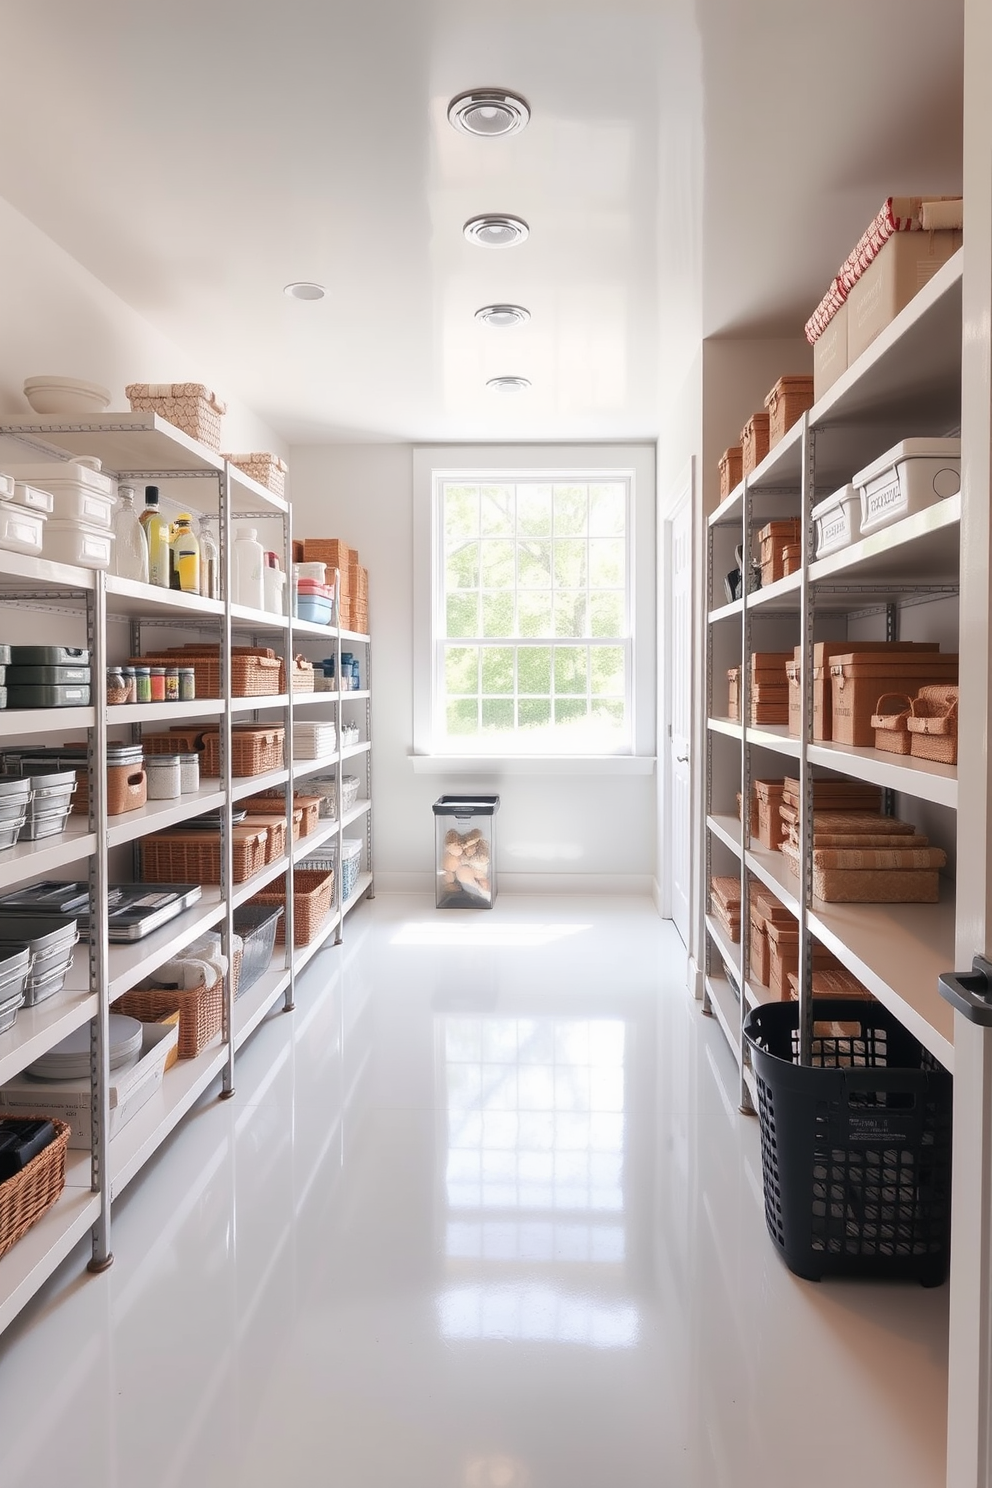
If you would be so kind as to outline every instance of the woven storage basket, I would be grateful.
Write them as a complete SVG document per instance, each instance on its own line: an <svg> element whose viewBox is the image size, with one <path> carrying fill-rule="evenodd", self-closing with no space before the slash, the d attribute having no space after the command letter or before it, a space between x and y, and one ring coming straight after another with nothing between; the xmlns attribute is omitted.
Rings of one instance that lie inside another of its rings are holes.
<svg viewBox="0 0 992 1488"><path fill-rule="evenodd" d="M302 562L323 562L329 570L338 569L342 592L350 594L349 571L352 554L357 551L339 539L329 538L304 538L302 542L303 556Z"/></svg>
<svg viewBox="0 0 992 1488"><path fill-rule="evenodd" d="M958 689L946 687L924 687L913 701L906 723L911 744L910 752L915 757L950 765L957 764L958 742Z"/></svg>
<svg viewBox="0 0 992 1488"><path fill-rule="evenodd" d="M259 807L253 807L248 803L248 815L240 825L265 827L268 834L266 848L266 863L272 863L286 854L286 815L278 810L279 803L270 801ZM300 836L300 828L303 812L294 808L292 820L292 841L298 841Z"/></svg>
<svg viewBox="0 0 992 1488"><path fill-rule="evenodd" d="M317 935L331 907L334 894L334 873L330 870L307 869L297 868L294 873L294 946L308 945ZM273 906L285 906L287 893L286 876L282 875L249 901L255 904ZM285 920L281 917L277 930L277 944L285 943Z"/></svg>
<svg viewBox="0 0 992 1488"><path fill-rule="evenodd" d="M184 753L188 754L201 753L204 747L204 727L181 726L170 728L168 733L154 734L143 734L141 742L145 755Z"/></svg>
<svg viewBox="0 0 992 1488"><path fill-rule="evenodd" d="M284 691L284 666L282 660L269 648L232 647L230 654L230 676L232 697L272 696ZM166 648L157 656L131 659L136 664L146 663L190 666L194 669L197 698L218 698L222 696L220 647L204 645L188 645L183 647Z"/></svg>
<svg viewBox="0 0 992 1488"><path fill-rule="evenodd" d="M752 837L757 837L759 825L759 817L757 800L752 793L750 825L750 833ZM738 819L742 820L742 797L740 792L736 792L737 812Z"/></svg>
<svg viewBox="0 0 992 1488"><path fill-rule="evenodd" d="M765 919L769 948L769 977L767 985L772 993L781 1000L787 999L789 994L788 977L790 972L798 974L799 964L799 936L798 923L790 917L788 921L772 919ZM827 949L813 941L813 962L814 970L832 969L838 966L836 959Z"/></svg>
<svg viewBox="0 0 992 1488"><path fill-rule="evenodd" d="M6 1253L59 1198L65 1185L65 1165L70 1129L68 1123L49 1117L31 1118L51 1120L55 1131L54 1139L25 1165L21 1171L0 1183L0 1256ZM39 1090L39 1104L44 1105L43 1091Z"/></svg>
<svg viewBox="0 0 992 1488"><path fill-rule="evenodd" d="M733 721L740 721L740 667L734 667L727 670L728 690L728 718Z"/></svg>
<svg viewBox="0 0 992 1488"><path fill-rule="evenodd" d="M221 849L220 834L207 831L172 831L148 835L140 840L139 847L142 877L149 882L219 884L221 876ZM242 883L265 866L268 840L267 826L253 827L240 824L232 827L233 882Z"/></svg>
<svg viewBox="0 0 992 1488"><path fill-rule="evenodd" d="M131 765L107 765L107 813L111 816L122 814L143 807L147 801L147 782L144 770ZM77 788L73 797L72 812L87 814L89 809L89 787L88 772L84 769L76 771Z"/></svg>
<svg viewBox="0 0 992 1488"><path fill-rule="evenodd" d="M730 447L724 451L719 460L720 500L726 499L741 481L743 473L743 458L742 447L739 445Z"/></svg>
<svg viewBox="0 0 992 1488"><path fill-rule="evenodd" d="M784 545L782 550L783 560L783 576L788 576L799 571L802 564L802 543L789 543Z"/></svg>
<svg viewBox="0 0 992 1488"><path fill-rule="evenodd" d="M217 452L221 449L221 418L226 411L226 405L214 392L202 384L186 383L166 384L131 384L124 389L132 410L154 412L166 421Z"/></svg>
<svg viewBox="0 0 992 1488"><path fill-rule="evenodd" d="M315 672L313 664L301 656L295 656L291 663L292 691L295 694L315 692ZM280 671L279 689L282 693L286 690L285 681L285 666L281 664Z"/></svg>
<svg viewBox="0 0 992 1488"><path fill-rule="evenodd" d="M264 486L278 496L283 496L288 465L279 456L266 452L253 452L251 453L227 454L222 457L243 472L251 479Z"/></svg>
<svg viewBox="0 0 992 1488"><path fill-rule="evenodd" d="M785 576L785 550L787 546L794 546L800 542L800 522L797 518L770 522L759 531L762 578L762 586L766 587ZM790 654L786 654L785 665L793 659Z"/></svg>
<svg viewBox="0 0 992 1488"><path fill-rule="evenodd" d="M751 474L769 452L769 417L767 412L762 411L752 415L742 430L740 436L742 452L742 468L744 477Z"/></svg>
<svg viewBox="0 0 992 1488"><path fill-rule="evenodd" d="M813 997L847 997L862 1000L873 1000L872 995L856 977L848 970L842 968L834 970L822 970L814 971L812 979ZM787 978L790 998L798 1001L799 989L799 973L789 973Z"/></svg>
<svg viewBox="0 0 992 1488"><path fill-rule="evenodd" d="M232 775L244 778L283 768L284 762L284 740L285 730L283 726L260 726L232 731ZM206 778L220 776L220 731L204 732L201 772Z"/></svg>
<svg viewBox="0 0 992 1488"><path fill-rule="evenodd" d="M185 1059L196 1057L219 1032L223 1024L224 992L223 978L218 977L214 982L186 990L173 988L132 989L111 1003L111 1010L149 1023L179 1011L178 1056ZM234 967L235 996L239 966Z"/></svg>
<svg viewBox="0 0 992 1488"><path fill-rule="evenodd" d="M885 693L878 700L871 721L875 736L875 748L892 754L905 755L910 754L911 738L906 724L913 703L908 695L900 693Z"/></svg>
<svg viewBox="0 0 992 1488"><path fill-rule="evenodd" d="M815 897L827 903L939 903L939 875L936 869L865 869L825 868L817 865L814 852L813 889ZM794 844L785 843L781 849L794 873L799 877L799 853Z"/></svg>
<svg viewBox="0 0 992 1488"><path fill-rule="evenodd" d="M293 792L294 841L309 834L317 828L322 797L303 795ZM242 800L238 804L254 816L285 813L285 793L278 789L273 789Z"/></svg>
<svg viewBox="0 0 992 1488"><path fill-rule="evenodd" d="M901 691L918 692L922 687L937 684L956 685L958 677L958 656L941 653L918 653L895 651L890 655L854 652L836 656L829 662L832 690L832 734L834 741L860 747L873 747L875 742L872 720L878 698L884 693Z"/></svg>
<svg viewBox="0 0 992 1488"><path fill-rule="evenodd" d="M763 401L769 416L769 448L774 448L792 426L813 406L814 398L813 376L782 376Z"/></svg>

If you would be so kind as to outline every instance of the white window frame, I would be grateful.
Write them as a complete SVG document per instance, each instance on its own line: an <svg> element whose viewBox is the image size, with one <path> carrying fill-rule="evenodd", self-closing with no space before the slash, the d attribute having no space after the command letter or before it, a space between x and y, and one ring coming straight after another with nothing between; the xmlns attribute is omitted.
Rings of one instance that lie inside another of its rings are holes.
<svg viewBox="0 0 992 1488"><path fill-rule="evenodd" d="M601 445L434 446L416 447L413 452L414 548L414 770L431 773L464 765L466 772L492 763L511 769L582 769L599 763L609 773L649 773L653 769L656 685L655 628L655 452L653 444ZM608 756L551 750L527 755L507 750L494 750L489 740L480 751L434 735L437 686L435 637L439 540L436 492L441 482L483 475L495 481L507 481L544 472L567 473L583 479L607 479L612 472L632 481L627 539L630 562L628 571L630 747Z"/></svg>

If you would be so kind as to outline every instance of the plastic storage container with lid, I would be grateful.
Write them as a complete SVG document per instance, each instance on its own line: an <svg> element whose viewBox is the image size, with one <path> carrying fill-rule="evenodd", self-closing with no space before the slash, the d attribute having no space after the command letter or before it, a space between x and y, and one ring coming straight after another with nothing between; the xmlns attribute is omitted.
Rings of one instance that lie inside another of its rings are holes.
<svg viewBox="0 0 992 1488"><path fill-rule="evenodd" d="M860 494L855 485L848 483L813 507L812 514L815 525L816 541L815 556L819 559L850 545L856 538L860 530Z"/></svg>
<svg viewBox="0 0 992 1488"><path fill-rule="evenodd" d="M905 440L891 448L853 477L853 484L860 489L861 509L861 535L867 534L960 492L960 438L938 439L915 438Z"/></svg>
<svg viewBox="0 0 992 1488"><path fill-rule="evenodd" d="M113 531L76 521L52 518L48 520L44 536L44 556L50 560L97 570L110 568L112 561L115 538Z"/></svg>
<svg viewBox="0 0 992 1488"><path fill-rule="evenodd" d="M436 904L438 908L492 908L497 892L495 850L495 816L499 809L499 795L443 795L434 804L436 847Z"/></svg>
<svg viewBox="0 0 992 1488"><path fill-rule="evenodd" d="M0 499L0 549L39 555L42 550L45 524L48 519L43 512Z"/></svg>
<svg viewBox="0 0 992 1488"><path fill-rule="evenodd" d="M56 520L105 529L111 528L115 496L115 482L100 469L100 461L84 459L21 465L7 468L16 480L52 494L53 503L50 508Z"/></svg>
<svg viewBox="0 0 992 1488"><path fill-rule="evenodd" d="M145 760L145 770L147 778L147 795L150 800L178 799L182 793L182 770L181 757L178 753L173 755L159 754L148 755Z"/></svg>
<svg viewBox="0 0 992 1488"><path fill-rule="evenodd" d="M8 499L17 505L49 515L53 512L54 498L50 492L23 482L14 482L12 478L0 476L0 497ZM2 484L9 479L9 487Z"/></svg>
<svg viewBox="0 0 992 1488"><path fill-rule="evenodd" d="M331 621L333 610L333 591L315 579L299 578L296 587L296 618L319 625L328 625Z"/></svg>

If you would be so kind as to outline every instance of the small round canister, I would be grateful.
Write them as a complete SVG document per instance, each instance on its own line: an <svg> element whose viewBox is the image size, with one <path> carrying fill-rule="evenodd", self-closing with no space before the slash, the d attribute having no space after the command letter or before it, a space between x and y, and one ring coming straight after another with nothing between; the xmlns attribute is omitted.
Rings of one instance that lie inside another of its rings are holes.
<svg viewBox="0 0 992 1488"><path fill-rule="evenodd" d="M147 779L147 794L149 800L163 800L180 798L182 791L181 756L177 755L146 755L145 768Z"/></svg>
<svg viewBox="0 0 992 1488"><path fill-rule="evenodd" d="M186 794L198 792L200 784L199 756L193 753L187 753L179 756L180 763L181 793Z"/></svg>

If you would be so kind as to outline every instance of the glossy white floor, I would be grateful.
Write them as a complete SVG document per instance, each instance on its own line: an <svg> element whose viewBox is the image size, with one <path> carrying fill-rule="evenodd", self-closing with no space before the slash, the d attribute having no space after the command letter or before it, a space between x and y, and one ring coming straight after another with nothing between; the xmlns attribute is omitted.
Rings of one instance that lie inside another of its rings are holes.
<svg viewBox="0 0 992 1488"><path fill-rule="evenodd" d="M797 1282L777 1259L763 1229L757 1123L736 1113L732 1062L718 1030L684 992L681 944L646 901L501 898L492 914L437 913L423 899L392 895L358 909L347 949L322 953L299 988L297 1011L264 1024L242 1062L236 1100L204 1103L115 1211L115 1267L100 1279L70 1267L0 1341L0 1482L7 1488L655 1488L932 1487L943 1480L946 1288Z"/></svg>

